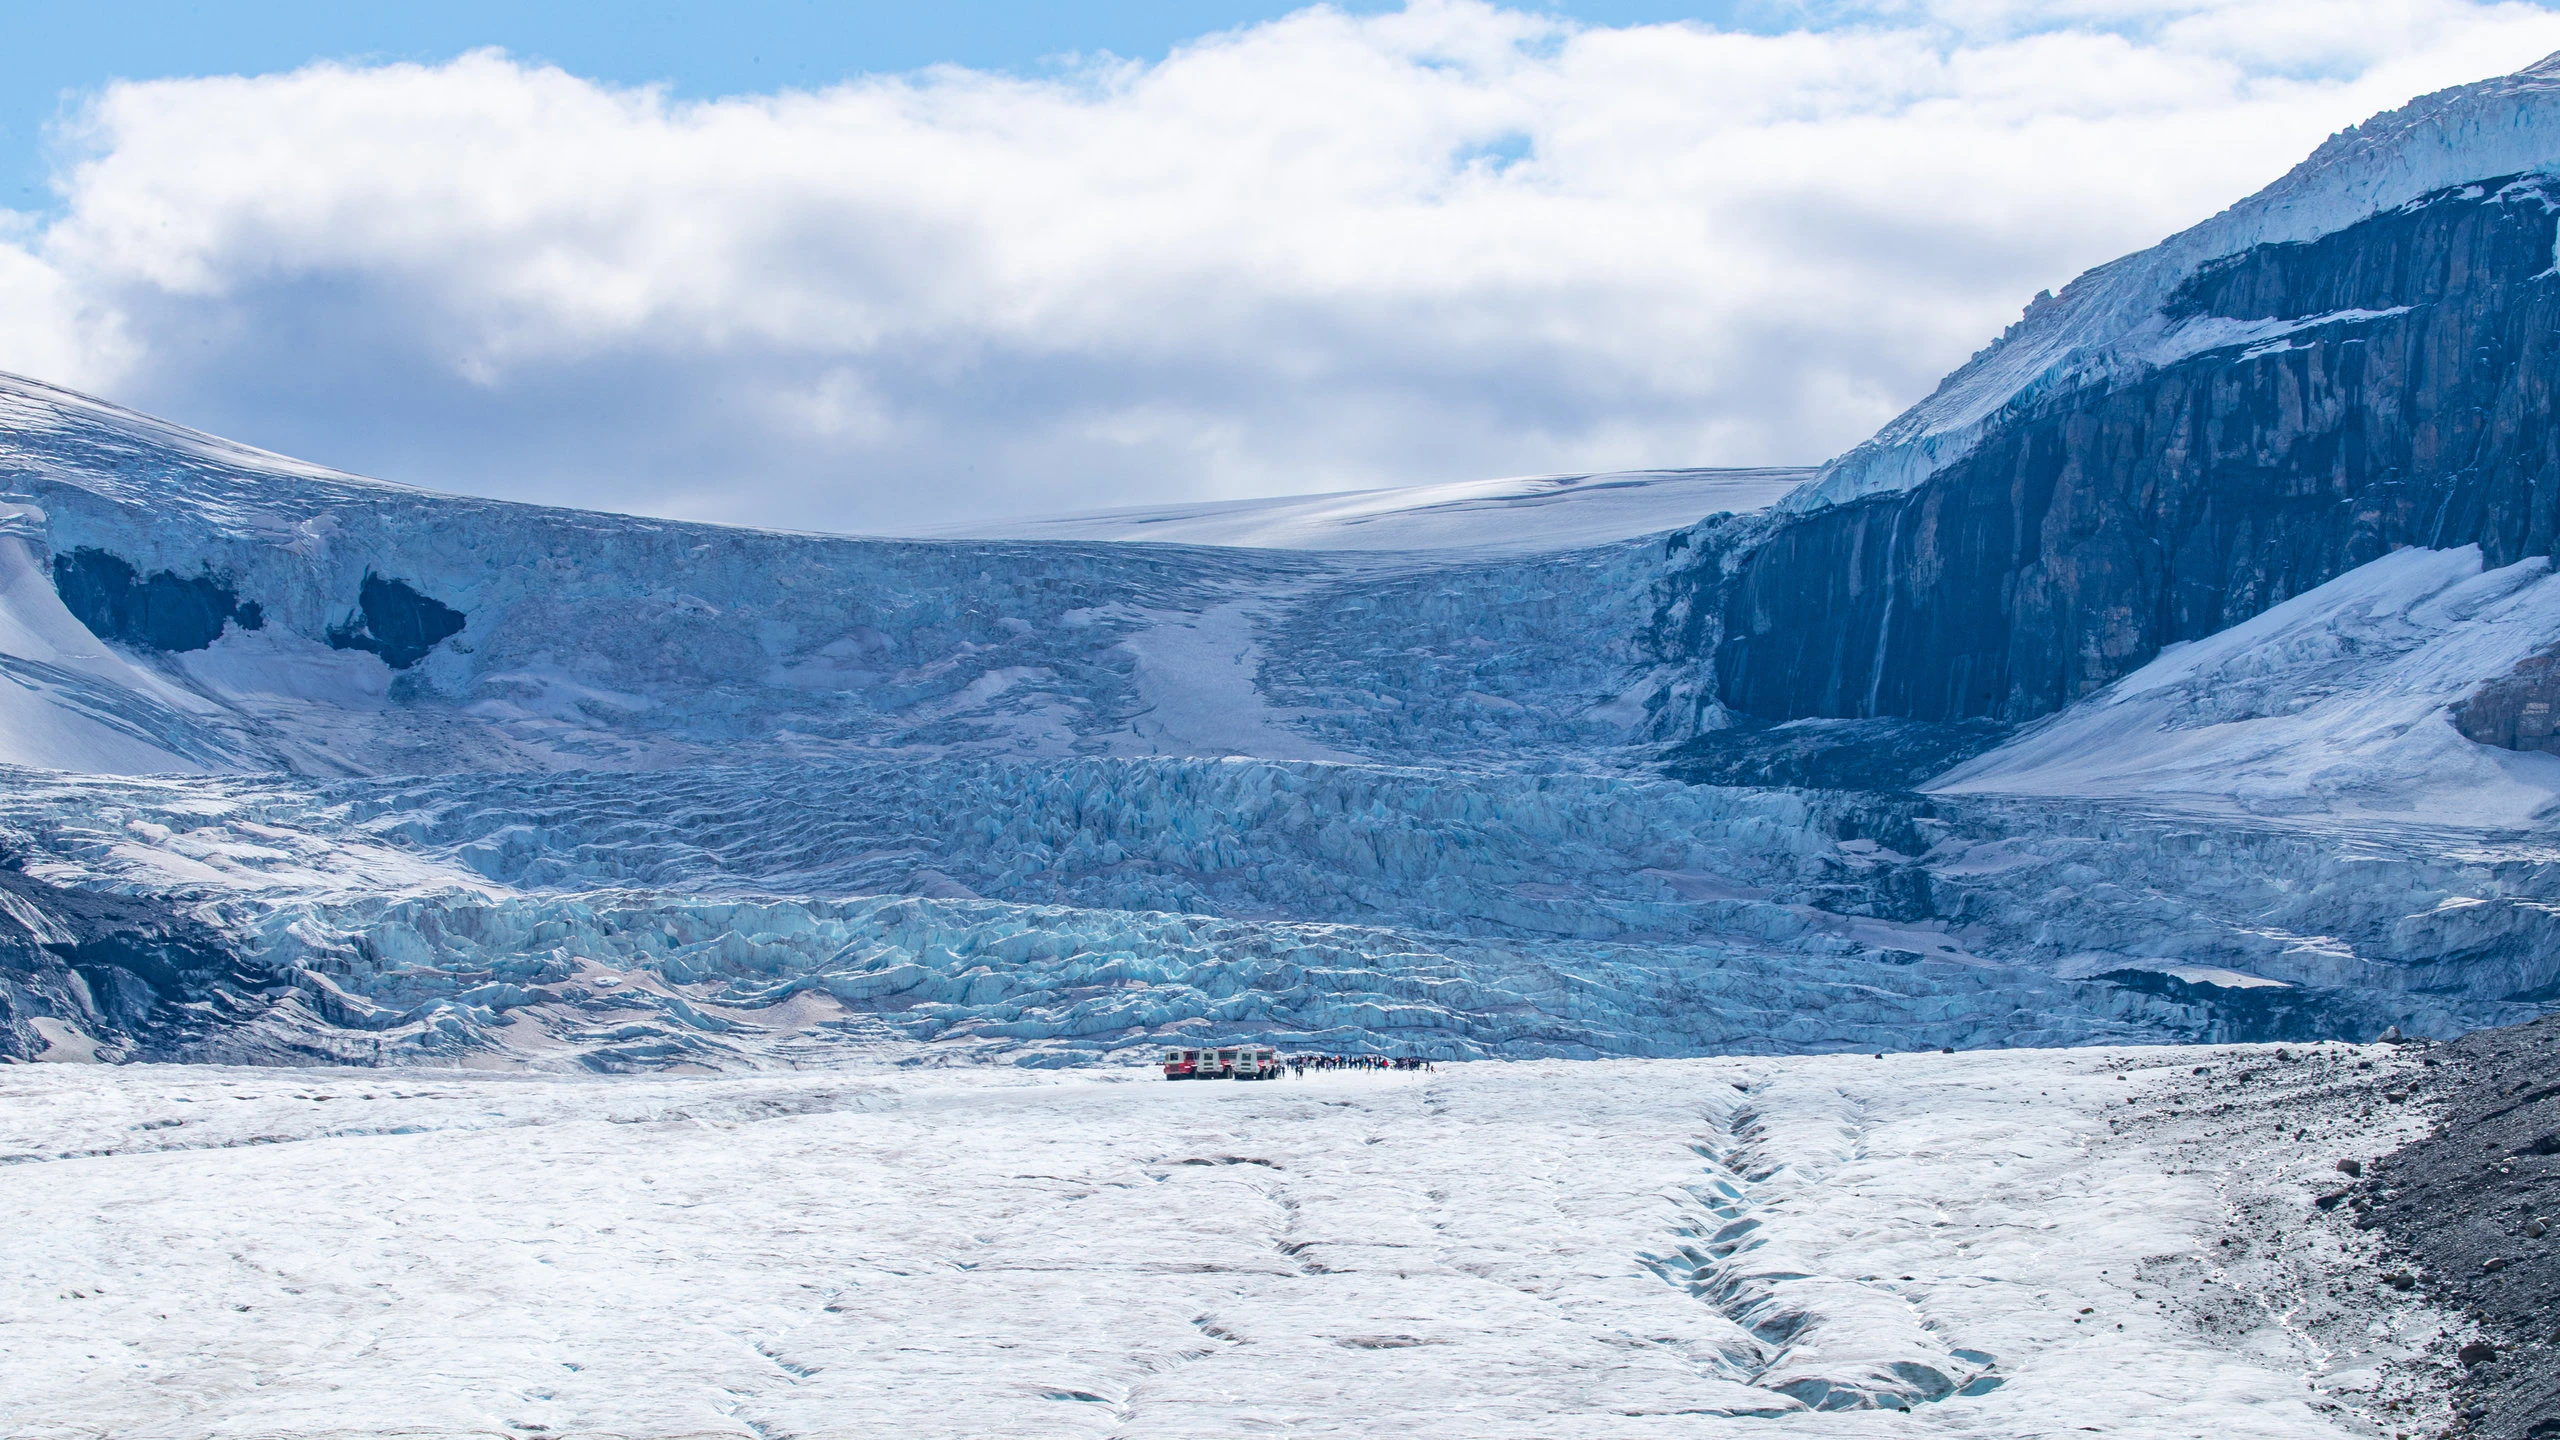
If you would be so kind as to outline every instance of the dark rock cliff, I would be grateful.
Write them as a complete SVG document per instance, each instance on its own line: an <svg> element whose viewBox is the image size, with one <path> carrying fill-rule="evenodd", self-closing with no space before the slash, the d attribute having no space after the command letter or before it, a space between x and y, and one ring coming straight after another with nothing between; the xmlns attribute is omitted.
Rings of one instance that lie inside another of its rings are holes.
<svg viewBox="0 0 2560 1440"><path fill-rule="evenodd" d="M228 622L253 631L263 626L263 613L258 603L241 600L231 582L210 572L189 578L164 569L143 577L131 563L105 550L83 547L52 558L55 586L66 607L96 636L162 652L203 650L219 637Z"/></svg>
<svg viewBox="0 0 2560 1440"><path fill-rule="evenodd" d="M367 573L360 584L358 614L326 631L326 643L337 649L359 649L376 653L394 670L412 667L442 641L465 629L466 615L402 582Z"/></svg>
<svg viewBox="0 0 2560 1440"><path fill-rule="evenodd" d="M2167 645L2213 633L2398 547L2480 545L2491 566L2552 552L2560 523L2560 435L2551 422L2560 381L2560 278L2553 273L2560 180L2529 176L2448 189L2308 243L2262 245L2204 267L2178 289L2164 312L2170 335L2230 341L2108 386L2062 393L2020 407L1973 451L1912 490L1779 520L1740 554L1711 551L1672 587L1699 659L1711 647L1718 700L1760 721L1823 717L2022 721L2056 710L2137 668Z"/></svg>

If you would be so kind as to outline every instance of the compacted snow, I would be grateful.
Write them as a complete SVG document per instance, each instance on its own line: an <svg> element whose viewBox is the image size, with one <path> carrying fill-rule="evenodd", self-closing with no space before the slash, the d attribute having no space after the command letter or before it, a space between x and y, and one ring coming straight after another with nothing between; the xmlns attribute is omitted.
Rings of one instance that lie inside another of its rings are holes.
<svg viewBox="0 0 2560 1440"><path fill-rule="evenodd" d="M929 533L952 537L1170 543L1314 551L1474 551L1484 553L1533 554L1575 549L1685 528L1716 512L1747 513L1763 509L1812 476L1810 467L1635 471L1474 481L1370 491L1144 507L956 525Z"/></svg>
<svg viewBox="0 0 2560 1440"><path fill-rule="evenodd" d="M2368 1238L2311 1205L2340 1157L2374 1158L2417 1132L2424 1116L2354 1101L2351 1083L2411 1063L2387 1051L2250 1047L1453 1066L1436 1073L1336 1074L1264 1084L1166 1084L1134 1069L1042 1076L973 1069L612 1080L428 1071L31 1067L0 1072L0 1275L0 1414L12 1436L698 1435L735 1437L1247 1434L1501 1436L2032 1434L2367 1436L2371 1420L2423 1419L2457 1332L2427 1303L2376 1286Z"/></svg>

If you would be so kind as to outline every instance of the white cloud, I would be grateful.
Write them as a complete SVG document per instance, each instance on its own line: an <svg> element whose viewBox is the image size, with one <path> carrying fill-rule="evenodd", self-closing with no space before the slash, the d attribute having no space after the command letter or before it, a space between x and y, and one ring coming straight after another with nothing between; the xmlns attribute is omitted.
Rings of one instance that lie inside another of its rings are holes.
<svg viewBox="0 0 2560 1440"><path fill-rule="evenodd" d="M2197 220L2280 173L2332 130L2422 91L2521 66L2560 46L2560 17L2534 6L2359 0L2328 6L2187 0L1947 0L1819 9L1813 28L1757 35L1690 26L1590 28L1458 0L1429 0L1363 19L1320 8L1198 42L1153 65L1108 62L1040 81L945 69L810 92L683 103L481 53L451 62L110 86L77 123L58 216L0 238L0 361L275 448L398 478L489 493L770 523L866 530L1001 508L1049 509L1617 465L1816 461L1856 441L1999 329L2031 292Z"/></svg>

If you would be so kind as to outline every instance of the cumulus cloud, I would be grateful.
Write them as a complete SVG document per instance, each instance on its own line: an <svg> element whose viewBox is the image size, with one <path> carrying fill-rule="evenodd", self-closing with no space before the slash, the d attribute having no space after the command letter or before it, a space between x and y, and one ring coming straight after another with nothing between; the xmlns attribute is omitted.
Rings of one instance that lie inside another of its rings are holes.
<svg viewBox="0 0 2560 1440"><path fill-rule="evenodd" d="M684 102L482 52L434 66L314 66L286 74L117 84L93 97L64 135L58 211L0 233L0 362L263 445L391 478L482 493L766 524L873 531L981 515L1575 469L1817 461L1859 440L2012 318L2029 293L2199 219L2278 175L2332 130L2426 90L2516 68L2560 47L2560 18L2534 5L2355 0L2317 9L2244 0L1895 0L1818 8L1780 34L1680 25L1597 28L1467 0L1417 0L1403 12L1356 18L1322 7L1194 42L1151 64L1102 60L1036 80L946 67L803 92Z"/></svg>

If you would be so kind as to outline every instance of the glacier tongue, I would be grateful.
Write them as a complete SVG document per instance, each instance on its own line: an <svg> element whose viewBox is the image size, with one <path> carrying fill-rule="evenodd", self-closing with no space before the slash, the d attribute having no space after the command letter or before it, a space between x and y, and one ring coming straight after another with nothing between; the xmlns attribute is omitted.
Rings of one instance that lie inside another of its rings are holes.
<svg viewBox="0 0 2560 1440"><path fill-rule="evenodd" d="M2485 678L2543 655L2554 593L2537 570L2479 575L2477 555L2402 555L2197 648L1918 794L1723 788L1660 779L1659 743L1716 718L1673 631L1693 620L1667 576L1688 533L1554 549L1551 534L1501 544L1488 515L1534 533L1558 505L1607 531L1661 496L1508 483L1403 509L1372 497L1322 524L1400 526L1441 548L1328 552L1073 541L892 541L768 533L441 497L298 465L26 382L0 380L0 765L0 1049L21 1056L750 1068L909 1052L1067 1063L1194 1038L1445 1057L1632 1056L2451 1032L2522 1015L2560 988L2548 862L2526 832L2553 757L2482 748L2438 715ZM2223 801L2170 782L2179 763L2226 786ZM2487 776L2506 809L2461 802Z"/></svg>

